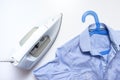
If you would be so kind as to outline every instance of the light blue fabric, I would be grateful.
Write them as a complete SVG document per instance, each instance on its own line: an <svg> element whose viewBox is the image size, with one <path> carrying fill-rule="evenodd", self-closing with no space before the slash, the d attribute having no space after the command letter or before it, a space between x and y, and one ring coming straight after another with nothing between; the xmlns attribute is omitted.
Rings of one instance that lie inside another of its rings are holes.
<svg viewBox="0 0 120 80"><path fill-rule="evenodd" d="M56 56L55 60L54 60L39 68L33 71L33 73L38 80L120 80L120 53L119 49L120 41L120 33L119 31L115 31L111 29L102 23L101 24L102 27L107 29L109 33L108 35L103 35L95 34L91 36L89 34L89 28L94 27L95 27L95 24L90 25L83 33L77 36L65 44L61 47L57 49ZM107 50L109 50L109 53L106 53Z"/></svg>

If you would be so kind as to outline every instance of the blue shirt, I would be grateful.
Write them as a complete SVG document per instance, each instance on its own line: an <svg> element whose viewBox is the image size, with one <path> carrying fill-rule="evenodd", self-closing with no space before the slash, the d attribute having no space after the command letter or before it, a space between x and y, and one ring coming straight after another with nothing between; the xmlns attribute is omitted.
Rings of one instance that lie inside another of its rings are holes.
<svg viewBox="0 0 120 80"><path fill-rule="evenodd" d="M33 71L33 72L35 76L38 80L120 80L120 41L120 32L118 31L116 31L106 26L105 24L101 23L101 25L102 27L107 29L109 34L107 35L93 34L95 35L90 36L89 33L89 28L95 27L95 24L90 25L83 33L77 36L65 44L61 47L57 49L56 56L55 60L54 60L39 68ZM106 51L108 52L107 54ZM110 50L108 51L106 50Z"/></svg>

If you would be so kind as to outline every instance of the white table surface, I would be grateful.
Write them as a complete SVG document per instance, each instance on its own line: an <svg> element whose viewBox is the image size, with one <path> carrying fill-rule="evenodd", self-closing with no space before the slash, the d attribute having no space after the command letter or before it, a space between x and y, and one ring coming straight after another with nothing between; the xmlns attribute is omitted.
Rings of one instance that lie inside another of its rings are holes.
<svg viewBox="0 0 120 80"><path fill-rule="evenodd" d="M117 29L115 30L120 30L120 1L118 0L0 0L0 59L7 58L9 58L11 54L15 52L15 46L16 42L24 32L26 32L31 28L35 26L40 26L46 20L50 17L56 14L63 13L63 18L61 28L58 36L55 42L52 47L45 56L34 69L35 69L41 66L54 59L55 55L56 49L71 39L79 34L90 24L94 22L94 19L91 17L87 17L86 22L82 24L81 17L85 11L90 10L94 10L98 15L100 22L103 22L112 28ZM22 70L13 66L11 63L0 63L0 80L36 80L33 74L32 73L33 69L29 71Z"/></svg>

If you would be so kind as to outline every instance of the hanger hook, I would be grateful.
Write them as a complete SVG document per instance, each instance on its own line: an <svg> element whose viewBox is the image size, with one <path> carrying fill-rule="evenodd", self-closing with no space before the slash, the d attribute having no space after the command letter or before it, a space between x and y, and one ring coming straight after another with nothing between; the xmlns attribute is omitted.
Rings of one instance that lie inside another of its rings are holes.
<svg viewBox="0 0 120 80"><path fill-rule="evenodd" d="M98 27L96 27L97 31L100 27L100 25L99 20L97 14L93 11L89 10L91 11L87 11L83 14L82 19L83 24L85 21L86 16L88 15L92 15L94 17L96 26Z"/></svg>

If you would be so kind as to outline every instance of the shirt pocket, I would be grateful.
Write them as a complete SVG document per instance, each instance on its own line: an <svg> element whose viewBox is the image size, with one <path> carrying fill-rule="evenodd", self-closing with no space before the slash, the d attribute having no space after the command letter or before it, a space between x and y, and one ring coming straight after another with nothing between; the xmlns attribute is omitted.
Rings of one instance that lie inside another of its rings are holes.
<svg viewBox="0 0 120 80"><path fill-rule="evenodd" d="M100 77L96 76L98 75L96 74L92 71L86 71L84 72L80 73L82 72L80 72L73 75L72 79L69 80L102 80L98 78Z"/></svg>
<svg viewBox="0 0 120 80"><path fill-rule="evenodd" d="M76 79L70 79L73 80L104 80L102 79L101 78L98 74L94 66L91 65L89 61L88 61L84 63L80 63L77 67L73 67L72 71L73 69L73 73L74 77L72 77Z"/></svg>

